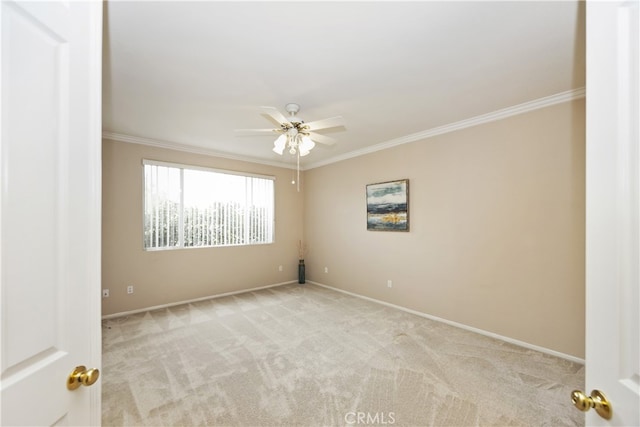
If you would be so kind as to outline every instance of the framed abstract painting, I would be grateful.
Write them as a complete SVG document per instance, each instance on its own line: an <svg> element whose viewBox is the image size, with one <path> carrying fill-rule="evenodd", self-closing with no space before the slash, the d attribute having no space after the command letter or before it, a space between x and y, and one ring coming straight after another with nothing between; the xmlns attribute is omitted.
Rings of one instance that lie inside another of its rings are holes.
<svg viewBox="0 0 640 427"><path fill-rule="evenodd" d="M367 230L378 231L409 231L409 179L399 180L366 185L367 221Z"/></svg>

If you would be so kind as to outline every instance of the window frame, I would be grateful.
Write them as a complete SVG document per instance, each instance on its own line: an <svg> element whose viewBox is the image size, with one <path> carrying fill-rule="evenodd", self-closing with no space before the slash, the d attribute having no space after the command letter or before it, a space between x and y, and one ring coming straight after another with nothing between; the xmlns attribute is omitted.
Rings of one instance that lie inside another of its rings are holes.
<svg viewBox="0 0 640 427"><path fill-rule="evenodd" d="M222 169L204 166L172 162L143 158L141 171L142 195L142 231L141 235L143 251L147 252L200 249L205 249L231 247L246 246L254 246L267 245L275 243L276 229L276 213L275 176L247 172ZM249 178L258 178L273 181L272 201L271 238L271 242L247 243L240 243L200 246L184 246L184 171L189 170L209 172L221 174L239 176ZM146 199L146 184L145 165L175 168L180 169L180 213L179 226L182 231L180 232L179 245L163 247L146 247L145 231Z"/></svg>

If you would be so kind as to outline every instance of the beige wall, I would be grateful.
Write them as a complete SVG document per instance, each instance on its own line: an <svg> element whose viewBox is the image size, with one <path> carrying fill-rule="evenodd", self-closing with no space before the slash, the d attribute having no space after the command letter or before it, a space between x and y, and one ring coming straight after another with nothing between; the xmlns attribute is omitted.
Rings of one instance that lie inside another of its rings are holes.
<svg viewBox="0 0 640 427"><path fill-rule="evenodd" d="M103 145L103 202L102 287L110 289L110 297L103 299L103 315L116 313L290 281L297 278L297 242L302 236L302 209L303 197L291 183L291 170L152 147L104 140ZM275 176L276 218L275 244L244 246L157 251L144 251L142 245L143 203L142 158ZM125 292L128 285L134 285L134 293L129 295ZM283 272L278 271L279 264L284 266Z"/></svg>
<svg viewBox="0 0 640 427"><path fill-rule="evenodd" d="M305 203L304 229L309 251L307 257L307 278L311 280L580 358L584 357L584 305L585 119L584 100L578 100L412 143L307 171L305 175ZM410 233L366 231L365 184L404 178L410 179ZM387 288L387 280L393 280L393 288Z"/></svg>

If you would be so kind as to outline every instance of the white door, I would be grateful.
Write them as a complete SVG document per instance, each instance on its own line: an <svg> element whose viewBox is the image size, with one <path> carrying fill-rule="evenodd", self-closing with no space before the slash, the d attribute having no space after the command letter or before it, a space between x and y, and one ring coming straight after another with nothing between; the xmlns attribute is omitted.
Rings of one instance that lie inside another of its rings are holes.
<svg viewBox="0 0 640 427"><path fill-rule="evenodd" d="M586 425L640 426L640 249L640 148L639 144L640 92L638 59L640 42L639 9L638 0L630 1L591 1L587 3L587 149L586 270L587 290L586 391L601 390L611 403L612 419L604 420L592 409L587 414Z"/></svg>
<svg viewBox="0 0 640 427"><path fill-rule="evenodd" d="M96 425L100 423L100 382L73 391L67 390L67 377L77 365L98 369L101 363L100 320L101 75L102 3L98 2L53 1L39 2L2 1L0 5L1 31L1 78L0 223L0 252L1 302L0 306L1 382L1 425Z"/></svg>

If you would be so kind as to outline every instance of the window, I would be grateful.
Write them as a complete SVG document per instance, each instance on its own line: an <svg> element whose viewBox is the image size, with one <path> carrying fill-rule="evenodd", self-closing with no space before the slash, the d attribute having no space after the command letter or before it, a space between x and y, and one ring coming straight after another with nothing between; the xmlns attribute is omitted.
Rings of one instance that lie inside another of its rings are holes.
<svg viewBox="0 0 640 427"><path fill-rule="evenodd" d="M274 230L274 178L254 175L243 175L230 172L144 160L144 246L146 250L272 243Z"/></svg>

